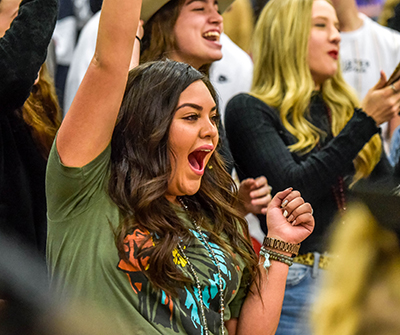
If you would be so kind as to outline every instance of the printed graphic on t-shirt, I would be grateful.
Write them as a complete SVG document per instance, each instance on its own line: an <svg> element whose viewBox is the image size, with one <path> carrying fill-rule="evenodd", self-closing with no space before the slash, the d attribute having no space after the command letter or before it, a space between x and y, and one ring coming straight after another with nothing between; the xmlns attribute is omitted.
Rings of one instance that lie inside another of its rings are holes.
<svg viewBox="0 0 400 335"><path fill-rule="evenodd" d="M347 59L342 61L341 65L342 69L343 74L344 73L351 72L362 73L366 73L369 67L370 67L370 63L369 60L363 59Z"/></svg>
<svg viewBox="0 0 400 335"><path fill-rule="evenodd" d="M193 279L193 284L178 290L178 298L169 297L164 291L154 291L139 265L139 261L144 269L148 269L150 256L154 241L150 238L143 246L145 257L139 260L137 256L139 247L148 236L149 232L136 229L125 237L124 244L126 254L130 262L125 261L121 259L118 264L118 269L126 273L131 286L138 300L134 301L135 307L150 322L171 329L176 332L184 330L188 334L204 334L200 304L200 296L195 282L186 260L176 248L172 251L173 262L188 276ZM220 303L218 271L210 253L203 243L200 236L196 231L191 231L195 237L188 246L184 246L184 252L195 269L201 286L205 314L209 331L214 334L218 334L220 325ZM225 252L216 244L208 242L219 263L224 291L224 300L228 302L239 287L239 275L241 271L233 256ZM206 231L205 237L209 238Z"/></svg>

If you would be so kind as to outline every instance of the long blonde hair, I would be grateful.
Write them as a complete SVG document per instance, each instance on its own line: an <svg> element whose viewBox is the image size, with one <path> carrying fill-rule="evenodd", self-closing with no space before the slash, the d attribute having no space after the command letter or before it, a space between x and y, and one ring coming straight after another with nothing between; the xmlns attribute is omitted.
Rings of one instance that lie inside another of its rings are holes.
<svg viewBox="0 0 400 335"><path fill-rule="evenodd" d="M271 0L263 9L255 29L253 47L254 73L251 94L267 104L276 108L280 111L280 117L284 126L298 141L289 147L290 151L305 154L312 150L318 143L322 134L320 130L309 122L305 118L315 86L308 64L308 42L311 30L312 8L313 0ZM359 101L350 86L346 84L339 69L333 77L325 81L322 86L322 96L332 115L332 132L334 136L338 135L353 115L355 107L359 107ZM376 133L353 160L356 171L353 182L369 175L380 159L382 147L380 136Z"/></svg>
<svg viewBox="0 0 400 335"><path fill-rule="evenodd" d="M313 334L318 335L376 335L400 334L400 324L398 316L400 305L400 291L399 287L400 273L400 254L399 241L395 233L382 227L374 218L366 205L361 203L351 204L344 218L346 223L342 225L342 220L335 225L332 230L330 251L333 256L333 260L324 278L320 293L314 306L312 314Z"/></svg>

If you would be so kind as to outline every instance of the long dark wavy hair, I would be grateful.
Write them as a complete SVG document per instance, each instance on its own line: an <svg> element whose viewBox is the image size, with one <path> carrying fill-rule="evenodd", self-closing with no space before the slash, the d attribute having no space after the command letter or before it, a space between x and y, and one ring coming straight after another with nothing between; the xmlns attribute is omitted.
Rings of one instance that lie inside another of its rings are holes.
<svg viewBox="0 0 400 335"><path fill-rule="evenodd" d="M199 80L203 81L217 104L218 99L215 92L207 77L187 64L171 61L159 61L144 64L132 70L129 75L125 93L112 139L111 174L108 190L110 196L119 208L123 218L115 235L119 256L129 263L124 246L124 237L134 229L150 232L147 238L140 247L137 256L141 269L150 281L155 289L162 289L168 294L176 296L176 288L190 281L176 266L173 260L172 253L181 239L185 245L193 235L178 217L173 207L165 197L172 171L171 164L171 149L168 144L169 131L181 93L191 84ZM229 252L234 251L242 257L254 279L257 272L257 257L251 245L246 222L235 208L237 201L235 184L230 175L226 172L224 164L218 153L214 152L209 162L213 168L205 170L199 191L194 195L185 197L192 215L198 222L203 223L200 213L205 214L213 223L211 227L211 240ZM148 260L149 249L142 247L152 238L154 243ZM229 240L229 245L221 239L221 233L225 233Z"/></svg>
<svg viewBox="0 0 400 335"><path fill-rule="evenodd" d="M170 0L154 14L144 25L144 34L142 42L140 62L143 63L151 61L170 59L171 52L178 48L174 32L174 27L175 25L185 0ZM199 71L208 75L211 64L204 64L199 70Z"/></svg>

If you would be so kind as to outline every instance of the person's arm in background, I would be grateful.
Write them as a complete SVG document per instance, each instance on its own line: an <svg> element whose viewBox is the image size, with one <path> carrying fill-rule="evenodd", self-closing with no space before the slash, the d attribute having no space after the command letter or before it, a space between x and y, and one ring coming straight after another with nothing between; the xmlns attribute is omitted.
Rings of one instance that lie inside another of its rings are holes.
<svg viewBox="0 0 400 335"><path fill-rule="evenodd" d="M32 86L46 57L48 47L55 25L57 13L57 0L22 0L18 15L11 24L10 28L0 40L0 112L2 113L14 110L22 106L25 101L28 97Z"/></svg>
<svg viewBox="0 0 400 335"><path fill-rule="evenodd" d="M363 21L358 15L358 8L355 0L336 0L332 3L336 11L339 22L339 28L341 32L350 32L358 29L363 25Z"/></svg>

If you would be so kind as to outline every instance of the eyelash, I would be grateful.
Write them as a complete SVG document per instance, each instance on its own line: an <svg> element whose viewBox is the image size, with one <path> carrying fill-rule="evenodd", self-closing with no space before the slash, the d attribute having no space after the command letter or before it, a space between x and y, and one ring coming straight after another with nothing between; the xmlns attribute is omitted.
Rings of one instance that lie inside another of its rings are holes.
<svg viewBox="0 0 400 335"><path fill-rule="evenodd" d="M191 10L196 11L204 11L205 9L205 7L196 7L198 8L194 8ZM218 2L216 2L215 5L217 9L218 14L222 15L221 14L221 13L218 7Z"/></svg>
<svg viewBox="0 0 400 335"><path fill-rule="evenodd" d="M190 121L195 121L199 119L200 117L201 116L197 114L193 114L185 117L183 119ZM219 124L221 118L219 114L217 114L211 117L212 121L216 124Z"/></svg>
<svg viewBox="0 0 400 335"><path fill-rule="evenodd" d="M211 118L217 126L220 122L221 118L222 117L218 114L215 115L211 117L213 118Z"/></svg>
<svg viewBox="0 0 400 335"><path fill-rule="evenodd" d="M326 27L326 24L324 23L317 23L319 24L315 24L315 27L324 28ZM339 28L335 27L339 33L341 32Z"/></svg>
<svg viewBox="0 0 400 335"><path fill-rule="evenodd" d="M191 114L193 115L189 115L183 118L184 119L190 121L194 121L198 119L199 117L199 115L195 114Z"/></svg>

